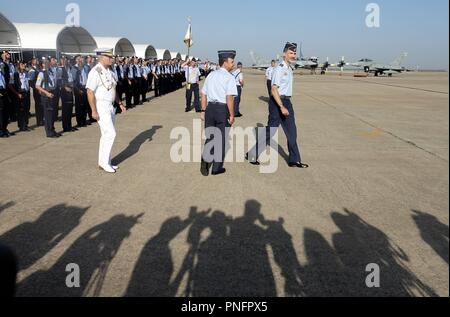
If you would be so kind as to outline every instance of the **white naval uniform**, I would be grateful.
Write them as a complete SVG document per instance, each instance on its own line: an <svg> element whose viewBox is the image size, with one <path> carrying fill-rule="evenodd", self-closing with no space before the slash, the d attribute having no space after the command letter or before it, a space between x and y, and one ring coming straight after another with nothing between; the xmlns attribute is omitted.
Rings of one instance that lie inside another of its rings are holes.
<svg viewBox="0 0 450 317"><path fill-rule="evenodd" d="M115 122L115 110L114 105L116 94L116 88L117 82L113 73L110 69L106 69L103 65L99 63L89 72L86 88L94 92L96 101L97 111L99 115L99 119L98 123L101 131L101 135L99 149L99 166L103 168L107 167L111 167L111 151L116 137Z"/></svg>

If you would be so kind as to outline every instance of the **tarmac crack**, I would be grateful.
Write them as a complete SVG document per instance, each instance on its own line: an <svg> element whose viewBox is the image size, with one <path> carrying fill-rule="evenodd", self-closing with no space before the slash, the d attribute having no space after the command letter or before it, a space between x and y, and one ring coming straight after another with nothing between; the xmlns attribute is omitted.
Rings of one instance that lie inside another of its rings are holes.
<svg viewBox="0 0 450 317"><path fill-rule="evenodd" d="M306 96L315 101L332 108L337 111L343 113L348 116L361 122L373 128L381 131L408 145L412 146L417 149L425 152L444 162L448 163L449 161L435 153L422 147L418 145L412 141L405 139L398 135L392 132L377 126L351 113L341 109L336 106L329 103L316 97L315 97L303 92Z"/></svg>

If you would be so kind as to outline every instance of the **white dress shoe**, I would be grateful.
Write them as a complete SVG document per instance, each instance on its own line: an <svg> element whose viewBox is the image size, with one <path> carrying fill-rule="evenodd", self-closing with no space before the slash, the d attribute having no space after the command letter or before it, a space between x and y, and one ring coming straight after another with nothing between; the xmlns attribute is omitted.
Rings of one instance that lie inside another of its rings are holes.
<svg viewBox="0 0 450 317"><path fill-rule="evenodd" d="M114 170L118 170L120 168L117 166L111 166Z"/></svg>
<svg viewBox="0 0 450 317"><path fill-rule="evenodd" d="M99 166L99 169L102 170L107 173L116 173L116 170L110 166L105 167Z"/></svg>

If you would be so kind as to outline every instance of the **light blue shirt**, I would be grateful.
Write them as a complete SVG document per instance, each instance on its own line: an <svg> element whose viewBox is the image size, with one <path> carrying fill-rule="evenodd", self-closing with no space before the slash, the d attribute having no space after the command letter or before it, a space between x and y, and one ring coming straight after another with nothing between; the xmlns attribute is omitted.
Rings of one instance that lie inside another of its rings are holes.
<svg viewBox="0 0 450 317"><path fill-rule="evenodd" d="M29 80L32 81L36 80L37 76L39 72L37 68L38 67L33 66L29 71Z"/></svg>
<svg viewBox="0 0 450 317"><path fill-rule="evenodd" d="M2 89L6 89L6 84L4 76L2 72L0 72L0 88Z"/></svg>
<svg viewBox="0 0 450 317"><path fill-rule="evenodd" d="M29 81L29 77L27 72L19 73L20 87L21 90L29 91L30 90Z"/></svg>
<svg viewBox="0 0 450 317"><path fill-rule="evenodd" d="M293 71L290 65L287 65L283 60L274 70L272 77L272 85L276 85L278 87L279 95L282 96L287 96L292 97L293 93Z"/></svg>
<svg viewBox="0 0 450 317"><path fill-rule="evenodd" d="M128 78L130 79L134 79L134 66L136 65L132 64L129 64L128 67Z"/></svg>
<svg viewBox="0 0 450 317"><path fill-rule="evenodd" d="M136 68L136 78L141 78L142 76L142 70L140 65L134 65Z"/></svg>
<svg viewBox="0 0 450 317"><path fill-rule="evenodd" d="M224 68L220 68L220 70L210 74L207 78L204 85L202 89L202 94L206 95L208 102L213 102L226 103L226 96L237 96L238 94L235 80L233 76Z"/></svg>
<svg viewBox="0 0 450 317"><path fill-rule="evenodd" d="M36 87L41 87L47 90L48 89L52 89L56 87L56 74L54 74L50 69L48 72L49 79L48 83L48 87L46 87L45 79L43 70L38 75L36 83Z"/></svg>
<svg viewBox="0 0 450 317"><path fill-rule="evenodd" d="M273 73L274 69L274 67L270 66L266 71L266 79L268 80L272 80Z"/></svg>
<svg viewBox="0 0 450 317"><path fill-rule="evenodd" d="M125 76L124 71L124 65L120 64L117 66L119 66L120 74L122 76L120 76L123 80Z"/></svg>
<svg viewBox="0 0 450 317"><path fill-rule="evenodd" d="M147 77L150 72L150 67L148 66L143 66L142 69L142 75L145 77Z"/></svg>
<svg viewBox="0 0 450 317"><path fill-rule="evenodd" d="M242 71L239 69L237 69L233 71L232 74L234 77L236 82L236 86L241 86L241 81L245 80L244 79L244 77Z"/></svg>
<svg viewBox="0 0 450 317"><path fill-rule="evenodd" d="M77 71L80 70L82 71L80 71L79 84L83 87L85 87L87 82L87 75L85 67L83 67L80 69L79 66L76 65L71 69L73 81L74 79L75 81Z"/></svg>

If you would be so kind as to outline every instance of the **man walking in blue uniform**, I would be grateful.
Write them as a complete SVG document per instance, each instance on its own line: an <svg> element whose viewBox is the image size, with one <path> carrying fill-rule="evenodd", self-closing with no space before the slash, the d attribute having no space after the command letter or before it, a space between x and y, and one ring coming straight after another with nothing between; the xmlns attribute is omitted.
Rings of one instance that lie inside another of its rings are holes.
<svg viewBox="0 0 450 317"><path fill-rule="evenodd" d="M294 110L291 100L293 93L293 69L291 65L296 59L297 49L297 44L288 42L285 46L284 51L284 60L274 69L271 82L272 86L272 96L269 101L269 115L268 126L266 127L265 144L260 144L259 140L253 149L251 149L245 158L253 165L260 165L258 159L261 154L270 143L271 138L275 135L277 129L281 124L288 140L289 158L289 166L299 168L308 168L308 164L303 164L297 142L297 129Z"/></svg>

